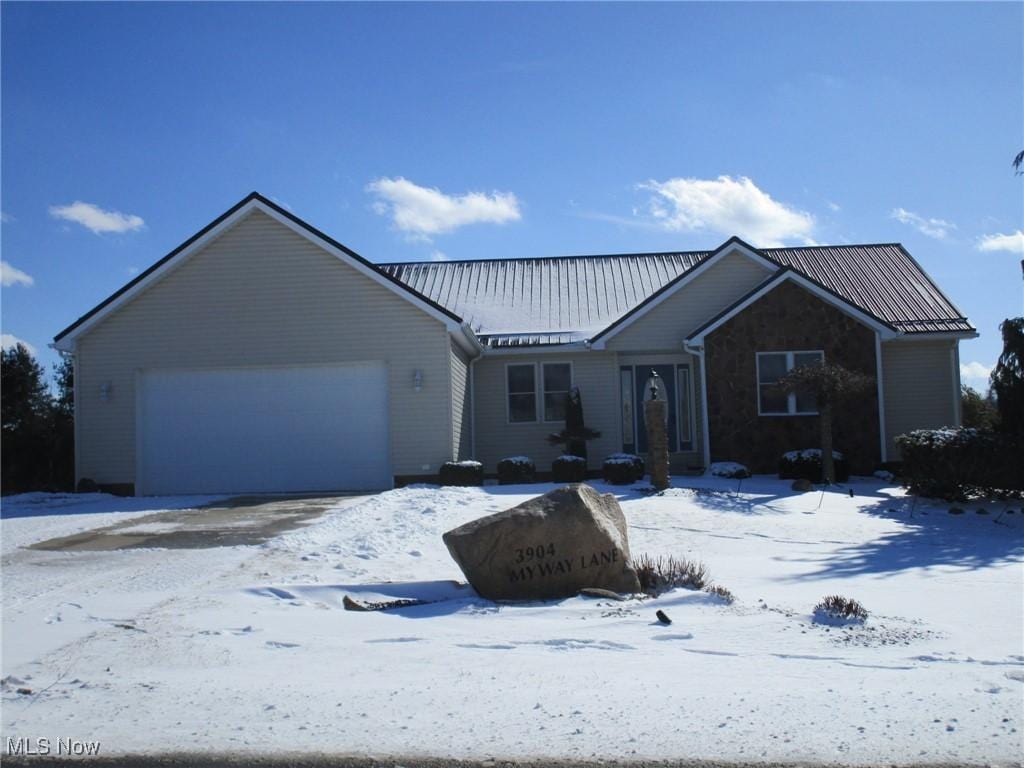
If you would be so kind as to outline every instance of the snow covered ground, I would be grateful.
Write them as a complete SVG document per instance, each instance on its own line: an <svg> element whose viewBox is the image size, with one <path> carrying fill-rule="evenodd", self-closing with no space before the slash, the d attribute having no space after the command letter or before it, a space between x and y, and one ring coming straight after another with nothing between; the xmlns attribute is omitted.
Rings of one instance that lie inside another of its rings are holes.
<svg viewBox="0 0 1024 768"><path fill-rule="evenodd" d="M619 496L628 521L632 552L699 559L738 599L728 606L703 593L679 590L656 599L616 602L579 597L548 604L496 605L450 583L462 577L441 541L442 531L551 489L550 485L461 488L412 487L384 493L256 547L72 552L25 550L24 545L157 510L197 503L198 499L116 499L100 496L3 500L3 737L99 739L103 754L147 752L324 753L478 758L689 759L867 764L966 763L1019 764L1024 748L1024 514L1007 504L965 505L966 514L948 515L946 505L915 503L877 480L855 480L853 492L793 494L784 480L675 478L679 487L649 498L634 490L594 484ZM836 593L859 600L871 612L865 627L846 628L813 624L810 611L822 597ZM430 605L372 614L342 611L343 595L448 598ZM659 608L673 619L670 627L654 621Z"/></svg>

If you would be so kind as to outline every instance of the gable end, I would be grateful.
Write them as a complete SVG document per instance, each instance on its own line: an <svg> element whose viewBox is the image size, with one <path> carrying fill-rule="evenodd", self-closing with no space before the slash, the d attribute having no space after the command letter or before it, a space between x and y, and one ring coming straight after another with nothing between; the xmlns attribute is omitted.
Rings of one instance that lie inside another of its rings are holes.
<svg viewBox="0 0 1024 768"><path fill-rule="evenodd" d="M719 262L729 254L739 253L767 269L774 270L780 267L777 263L737 237L733 236L712 252L702 261L684 272L595 335L589 340L595 349L603 349L609 339L615 336Z"/></svg>
<svg viewBox="0 0 1024 768"><path fill-rule="evenodd" d="M63 351L72 351L75 339L112 312L156 282L210 242L241 222L254 210L260 211L323 249L445 324L450 331L466 337L460 317L390 275L386 274L366 259L256 192L253 192L184 242L55 336L53 347Z"/></svg>

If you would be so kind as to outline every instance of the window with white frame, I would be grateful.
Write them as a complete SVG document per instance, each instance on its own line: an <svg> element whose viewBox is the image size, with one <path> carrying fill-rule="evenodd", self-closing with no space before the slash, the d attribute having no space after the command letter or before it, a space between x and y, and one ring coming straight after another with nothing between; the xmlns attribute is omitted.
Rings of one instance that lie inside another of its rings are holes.
<svg viewBox="0 0 1024 768"><path fill-rule="evenodd" d="M536 368L534 364L510 364L506 368L508 403L508 419L510 423L536 422L537 418L536 373Z"/></svg>
<svg viewBox="0 0 1024 768"><path fill-rule="evenodd" d="M778 381L794 368L823 363L825 354L821 351L788 351L786 352L758 352L756 358L757 365L758 405L759 415L813 415L817 413L817 404L813 395L799 393L788 393L778 388Z"/></svg>
<svg viewBox="0 0 1024 768"><path fill-rule="evenodd" d="M508 423L551 422L561 422L565 420L567 395L572 385L572 363L528 363L524 364L508 364L506 368Z"/></svg>
<svg viewBox="0 0 1024 768"><path fill-rule="evenodd" d="M567 363L543 363L542 367L543 377L544 411L543 418L544 422L557 422L564 421L566 416L566 403L568 391L571 387L571 365Z"/></svg>

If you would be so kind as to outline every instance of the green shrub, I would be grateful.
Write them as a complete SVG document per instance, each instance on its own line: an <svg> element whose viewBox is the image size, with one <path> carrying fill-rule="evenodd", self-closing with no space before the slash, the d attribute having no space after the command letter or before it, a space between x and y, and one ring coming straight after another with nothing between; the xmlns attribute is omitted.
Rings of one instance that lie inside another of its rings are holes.
<svg viewBox="0 0 1024 768"><path fill-rule="evenodd" d="M536 469L533 460L525 456L506 457L497 463L498 480L501 485L513 484L532 483L535 478Z"/></svg>
<svg viewBox="0 0 1024 768"><path fill-rule="evenodd" d="M949 500L962 501L973 495L994 496L1019 495L1024 488L1024 442L1019 436L967 428L944 428L933 430L918 430L895 437L902 454L901 482L914 494Z"/></svg>
<svg viewBox="0 0 1024 768"><path fill-rule="evenodd" d="M562 455L555 459L552 465L552 478L555 483L576 483L583 482L586 478L587 464L585 459L578 456L570 455Z"/></svg>
<svg viewBox="0 0 1024 768"><path fill-rule="evenodd" d="M779 478L784 479L805 479L815 483L822 482L821 449L806 449L786 452L779 460ZM833 451L835 482L846 482L849 477L849 465L844 455L838 451Z"/></svg>
<svg viewBox="0 0 1024 768"><path fill-rule="evenodd" d="M644 476L645 470L644 460L640 457L632 454L618 453L606 457L602 465L602 471L603 479L612 484L628 484L638 481Z"/></svg>
<svg viewBox="0 0 1024 768"><path fill-rule="evenodd" d="M439 475L439 483L444 486L482 486L484 477L483 465L479 462L471 461L447 462L442 464Z"/></svg>

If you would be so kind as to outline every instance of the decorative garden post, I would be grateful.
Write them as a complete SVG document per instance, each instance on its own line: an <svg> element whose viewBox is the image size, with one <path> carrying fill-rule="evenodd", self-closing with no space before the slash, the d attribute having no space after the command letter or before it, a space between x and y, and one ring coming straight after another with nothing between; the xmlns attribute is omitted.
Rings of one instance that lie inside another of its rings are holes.
<svg viewBox="0 0 1024 768"><path fill-rule="evenodd" d="M659 399L660 380L656 372L652 370L652 375L647 383L651 397L644 402L644 417L648 448L648 466L653 487L660 491L669 487L669 458L667 432L668 403L663 399Z"/></svg>

